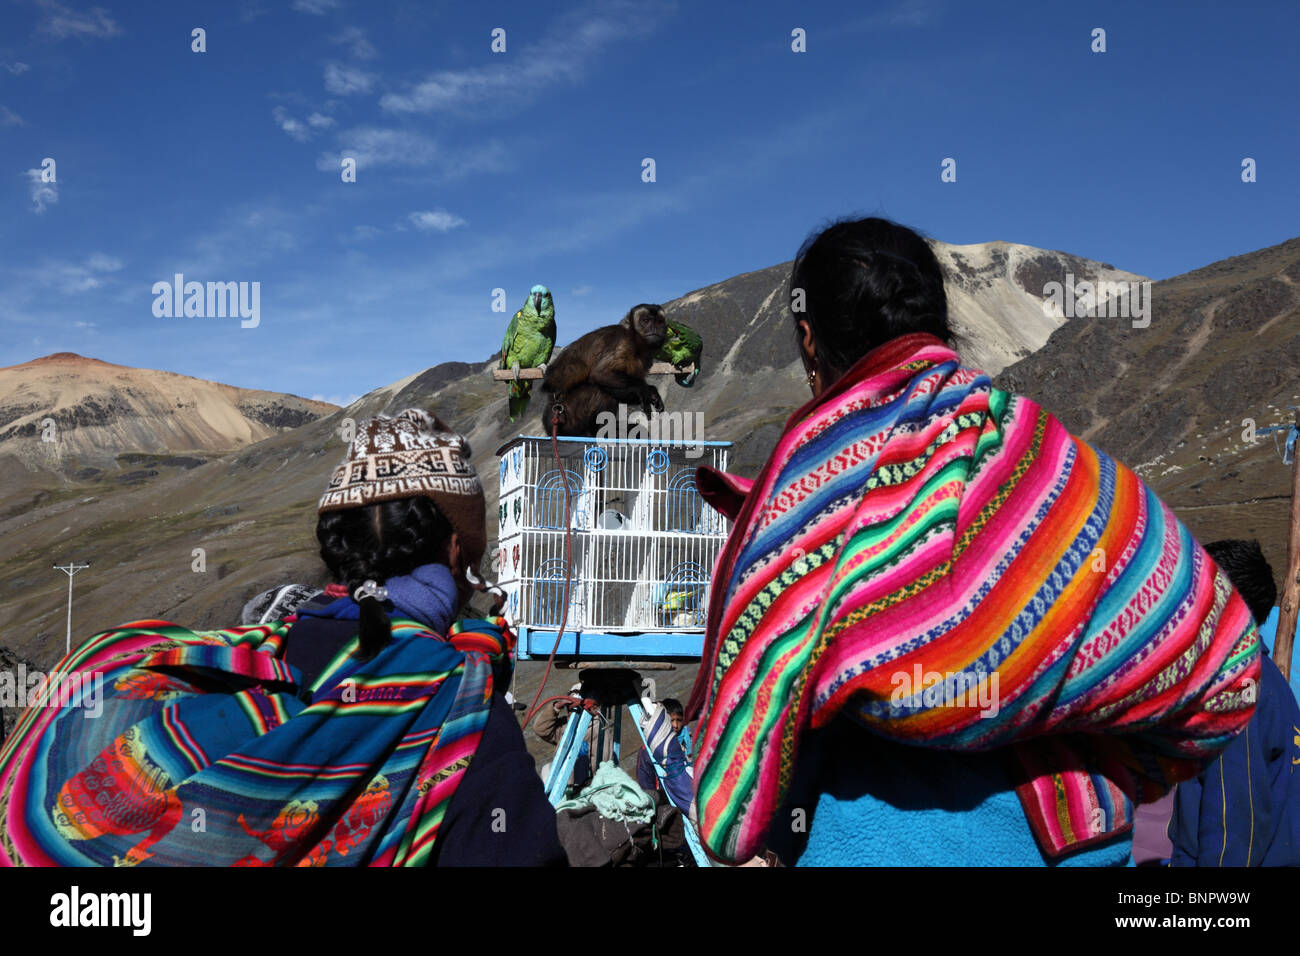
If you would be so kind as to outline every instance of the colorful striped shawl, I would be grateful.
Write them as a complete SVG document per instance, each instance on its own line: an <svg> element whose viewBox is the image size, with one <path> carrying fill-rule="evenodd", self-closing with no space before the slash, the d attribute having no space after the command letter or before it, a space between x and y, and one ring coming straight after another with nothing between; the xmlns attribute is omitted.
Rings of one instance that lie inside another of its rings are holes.
<svg viewBox="0 0 1300 956"><path fill-rule="evenodd" d="M704 658L687 713L698 715L696 797L702 836L714 855L735 862L758 852L789 787L801 735L844 712L875 733L901 742L947 750L984 750L1014 743L1024 773L1017 790L1042 849L1053 855L1109 838L1131 826L1132 802L1152 799L1230 741L1250 718L1259 668L1257 634L1243 600L1170 510L1127 468L1077 439L1033 401L996 390L984 373L961 366L957 354L929 335L910 335L876 349L828 391L796 412L753 486L706 468L698 475L702 493L736 523L714 573Z"/></svg>
<svg viewBox="0 0 1300 956"><path fill-rule="evenodd" d="M305 704L297 695L297 673L279 657L293 618L264 625L198 632L161 620L138 621L95 635L60 662L43 696L52 706L30 705L0 753L0 865L422 865L427 862L449 802L471 761L487 719L493 688L493 659L509 659L514 639L501 620L460 622L445 641L414 621L394 619L392 644L366 663L340 653ZM103 712L93 705L99 687Z"/></svg>

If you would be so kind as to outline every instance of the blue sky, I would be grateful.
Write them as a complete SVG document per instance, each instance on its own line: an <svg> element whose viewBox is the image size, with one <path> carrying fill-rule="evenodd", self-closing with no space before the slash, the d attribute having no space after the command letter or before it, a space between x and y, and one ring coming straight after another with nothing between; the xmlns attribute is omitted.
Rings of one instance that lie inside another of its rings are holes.
<svg viewBox="0 0 1300 956"><path fill-rule="evenodd" d="M1300 13L1295 3L961 3L951 0L832 3L615 2L571 5L335 0L232 0L220 3L0 0L0 366L58 351L341 402L444 360L482 361L498 348L508 318L535 282L553 289L561 344L645 301L664 301L733 275L789 260L806 234L828 218L853 212L888 215L947 242L1011 241L1060 249L1160 279L1300 235L1300 130L1295 103ZM190 281L260 282L260 325L242 329L237 318L155 317L153 285L180 272ZM341 181L341 156L357 159L357 182ZM1242 158L1257 160L1258 182L1241 182ZM957 182L940 182L943 158L957 159ZM55 159L56 183L38 181L43 158ZM1092 28L1106 29L1106 53L1090 51ZM792 29L805 29L807 53L791 51ZM206 53L191 51L193 28L206 30ZM491 52L493 28L506 30L506 52ZM494 288L506 289L507 312L491 311ZM643 158L655 159L656 182L642 182Z"/></svg>

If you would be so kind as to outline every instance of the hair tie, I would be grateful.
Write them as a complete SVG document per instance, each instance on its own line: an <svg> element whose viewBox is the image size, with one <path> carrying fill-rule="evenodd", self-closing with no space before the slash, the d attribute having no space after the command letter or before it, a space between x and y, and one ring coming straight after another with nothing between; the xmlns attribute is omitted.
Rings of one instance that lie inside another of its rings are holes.
<svg viewBox="0 0 1300 956"><path fill-rule="evenodd" d="M353 592L353 599L359 604L364 598L374 598L381 601L387 601L389 596L387 588L379 585L374 579L368 579Z"/></svg>

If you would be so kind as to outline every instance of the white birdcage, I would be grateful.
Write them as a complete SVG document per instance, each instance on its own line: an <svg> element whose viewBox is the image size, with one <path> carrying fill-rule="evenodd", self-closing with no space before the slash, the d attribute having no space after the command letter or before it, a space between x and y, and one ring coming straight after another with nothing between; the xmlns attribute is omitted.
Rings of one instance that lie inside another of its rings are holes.
<svg viewBox="0 0 1300 956"><path fill-rule="evenodd" d="M730 442L671 443L653 440L558 438L559 468L550 437L520 436L501 447L497 572L511 618L518 626L521 658L550 654L561 622L566 584L565 481L570 491L573 566L560 655L614 660L659 657L699 657L706 617L710 575L728 533L728 521L704 502L696 487L695 470L701 464L725 470Z"/></svg>

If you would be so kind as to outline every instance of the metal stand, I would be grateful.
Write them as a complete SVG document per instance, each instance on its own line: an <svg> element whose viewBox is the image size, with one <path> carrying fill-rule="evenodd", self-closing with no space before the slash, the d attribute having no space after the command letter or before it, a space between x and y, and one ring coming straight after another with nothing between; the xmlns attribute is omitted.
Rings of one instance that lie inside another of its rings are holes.
<svg viewBox="0 0 1300 956"><path fill-rule="evenodd" d="M640 724L645 717L638 694L641 684L640 675L634 670L623 667L610 668L587 668L582 671L582 695L584 699L595 700L605 721L612 721L614 728L612 744L614 762L619 762L622 713L624 709L628 711L646 750L658 779L666 780L666 769L654 758ZM582 744L592 724L593 714L585 708L575 707L571 711L551 765L546 787L547 798L554 807L563 800ZM677 806L665 784L663 791L670 803L681 811L687 843L698 866L711 867L689 815L689 807ZM603 731L597 734L591 761L592 773L600 764L604 735Z"/></svg>

